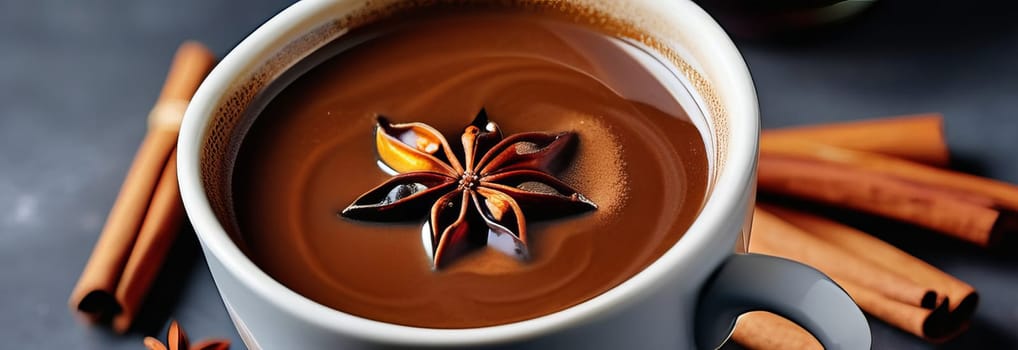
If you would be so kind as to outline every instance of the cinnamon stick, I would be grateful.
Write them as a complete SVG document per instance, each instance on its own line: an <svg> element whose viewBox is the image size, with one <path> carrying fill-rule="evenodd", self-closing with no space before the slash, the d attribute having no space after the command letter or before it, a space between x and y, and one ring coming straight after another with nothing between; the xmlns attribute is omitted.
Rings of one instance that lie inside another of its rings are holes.
<svg viewBox="0 0 1018 350"><path fill-rule="evenodd" d="M750 243L750 252L781 256L813 266L838 281L850 280L864 288L878 291L886 298L912 305L931 305L936 299L936 293L929 288L919 285L904 277L875 265L832 244L828 243L758 207L754 213Z"/></svg>
<svg viewBox="0 0 1018 350"><path fill-rule="evenodd" d="M958 327L953 328L952 318L948 314L944 305L932 310L894 301L883 297L879 294L848 281L837 281L842 288L868 313L896 327L921 337L925 334L939 336L939 338L925 338L934 341L943 340L961 331ZM770 313L758 311L742 315L738 320L731 339L750 350L795 350L822 349L821 345L810 333L788 320Z"/></svg>
<svg viewBox="0 0 1018 350"><path fill-rule="evenodd" d="M885 269L893 272L923 286L928 286L937 293L936 304L947 303L950 312L955 313L955 318L967 320L971 317L978 301L978 295L972 286L901 250L867 233L831 220L799 211L761 203L761 208L795 226L819 238Z"/></svg>
<svg viewBox="0 0 1018 350"><path fill-rule="evenodd" d="M758 166L758 185L761 191L804 198L884 216L926 227L986 247L991 246L1006 233L1013 230L1014 213L992 208L997 199L976 193L969 194L915 182L864 167L851 166L843 162L826 162L813 159L791 157L762 152Z"/></svg>
<svg viewBox="0 0 1018 350"><path fill-rule="evenodd" d="M779 138L760 145L761 156L779 156L840 165L877 174L894 177L922 185L949 191L987 198L992 201L994 206L1014 212L1018 210L1018 186L990 179L930 166L876 153L858 151L792 138Z"/></svg>
<svg viewBox="0 0 1018 350"><path fill-rule="evenodd" d="M762 134L761 143L766 144L779 139L795 139L809 141L852 150L871 152L905 159L938 167L946 167L949 162L949 154L944 133L943 118L939 113L930 113L904 116L794 127L765 130Z"/></svg>
<svg viewBox="0 0 1018 350"><path fill-rule="evenodd" d="M754 213L754 218L750 251L789 258L811 265L828 275L843 287L864 311L879 318L892 325L928 340L939 341L955 336L966 327L972 310L949 301L955 292L949 284L965 284L961 282L945 282L953 278L930 266L901 258L904 253L885 243L859 238L858 234L864 234L831 222L785 210L779 210L780 216L758 207ZM921 298L900 298L902 292L895 290L903 287L914 291L914 286L927 291ZM791 217L797 222L806 222L810 228L837 228L833 231L820 233L806 229L784 220L783 217ZM893 262L885 261L881 256L891 256L897 261L904 261L906 266L887 268ZM841 242L851 242L848 249L841 246ZM840 235L847 232L847 239ZM878 257L868 257L871 253ZM874 263L878 258L882 262Z"/></svg>
<svg viewBox="0 0 1018 350"><path fill-rule="evenodd" d="M777 315L764 311L753 311L739 317L731 338L746 349L753 350L822 350L823 348L819 341L809 333L794 323Z"/></svg>
<svg viewBox="0 0 1018 350"><path fill-rule="evenodd" d="M164 168L132 250L119 282L114 292L114 296L123 309L113 317L113 329L119 332L124 332L129 328L166 258L170 248L177 237L184 214L184 210L177 181L176 166L176 151L174 150Z"/></svg>
<svg viewBox="0 0 1018 350"><path fill-rule="evenodd" d="M162 130L153 130L146 136L124 181L121 192L111 211L97 243L70 297L71 308L82 312L88 321L97 321L120 312L122 307L113 294L120 280L122 269L126 264L145 213L152 193L160 176L176 136L173 132Z"/></svg>
<svg viewBox="0 0 1018 350"><path fill-rule="evenodd" d="M884 297L882 294L856 284L852 280L840 279L832 277L856 302L864 311L884 321L893 326L929 341L939 342L961 331L961 329L951 330L952 319L947 310L946 304L942 304L932 309L921 307L917 305L902 302Z"/></svg>
<svg viewBox="0 0 1018 350"><path fill-rule="evenodd" d="M125 312L134 313L143 298L136 295L137 291L147 289L152 278L123 278L126 270L130 265L130 275L158 268L138 266L150 263L161 263L162 259L153 259L132 252L168 250L169 246L145 246L165 242L168 238L152 237L138 240L139 231L145 226L151 226L148 230L169 234L176 211L165 209L172 201L169 191L177 191L166 172L176 172L168 166L186 104L215 62L213 55L202 44L187 42L178 49L160 97L149 116L149 129L136 155L94 249L70 297L69 303L72 309L80 311L89 322L112 318ZM119 331L125 331L132 315L120 321ZM160 204L150 207L154 195L160 197ZM118 297L132 295L124 301ZM152 225L143 223L154 219ZM117 290L125 291L118 296Z"/></svg>

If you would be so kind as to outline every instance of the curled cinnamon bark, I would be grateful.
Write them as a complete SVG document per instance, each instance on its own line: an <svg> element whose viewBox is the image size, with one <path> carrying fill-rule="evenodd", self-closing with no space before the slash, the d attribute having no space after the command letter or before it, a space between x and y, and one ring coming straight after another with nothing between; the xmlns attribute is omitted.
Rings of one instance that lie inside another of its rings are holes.
<svg viewBox="0 0 1018 350"><path fill-rule="evenodd" d="M1018 212L1018 186L982 177L934 167L890 156L868 152L857 151L799 139L784 138L760 144L761 157L768 156L790 158L842 166L882 176L898 178L919 185L957 194L985 198L992 202L992 206Z"/></svg>
<svg viewBox="0 0 1018 350"><path fill-rule="evenodd" d="M760 204L761 208L827 242L835 245L842 249L875 265L904 277L919 285L926 286L937 293L935 305L947 303L951 312L956 313L959 319L970 319L978 301L978 294L972 286L907 253L880 239L859 230L825 218L799 211L772 205ZM924 305L928 308L932 305Z"/></svg>
<svg viewBox="0 0 1018 350"><path fill-rule="evenodd" d="M159 99L149 116L149 130L137 153L94 249L70 297L69 306L91 322L113 319L114 330L124 332L128 329L164 259L165 255L177 233L182 213L179 190L176 181L176 169L173 155L181 120L188 101L215 62L214 56L201 44L189 42L180 46Z"/></svg>
<svg viewBox="0 0 1018 350"><path fill-rule="evenodd" d="M903 252L892 246L866 234L835 222L792 210L770 206L755 209L750 252L780 256L808 264L822 271L842 286L864 311L890 324L930 341L942 341L954 336L966 328L974 310L978 297L972 287ZM754 321L749 323L762 322L737 333L746 339L766 334L747 334L754 329L787 329L768 320Z"/></svg>
<svg viewBox="0 0 1018 350"><path fill-rule="evenodd" d="M765 144L782 139L795 139L809 141L847 149L877 153L901 158L938 167L948 166L950 158L944 131L943 117L938 113L929 113L903 116L793 127L765 130L762 134L761 142Z"/></svg>
<svg viewBox="0 0 1018 350"><path fill-rule="evenodd" d="M1008 210L997 209L996 199L977 193L969 193L930 185L872 170L844 164L762 153L758 167L758 185L761 192L777 194L812 200L883 216L925 227L985 247L992 246L1006 234L1015 230L1015 214Z"/></svg>

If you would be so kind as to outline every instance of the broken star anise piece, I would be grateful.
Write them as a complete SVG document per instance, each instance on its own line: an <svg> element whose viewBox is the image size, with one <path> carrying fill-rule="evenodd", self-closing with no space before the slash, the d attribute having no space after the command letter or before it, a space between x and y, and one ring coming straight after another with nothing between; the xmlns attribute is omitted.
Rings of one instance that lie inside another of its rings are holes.
<svg viewBox="0 0 1018 350"><path fill-rule="evenodd" d="M540 218L554 218L596 209L597 205L549 173L561 167L566 151L575 140L575 134L568 132L553 133L533 132L515 134L505 138L497 125L489 120L483 108L471 124L466 127L461 136L462 150L458 155L441 133L424 123L393 124L383 117L379 117L375 137L378 156L384 164L399 174L361 196L339 214L345 217L361 220L380 221L404 221L428 215L421 235L435 269L443 267L456 258L486 245L521 260L528 259L525 212Z"/></svg>
<svg viewBox="0 0 1018 350"><path fill-rule="evenodd" d="M146 337L143 342L147 349L152 350L228 350L230 346L229 340L219 339L204 340L191 346L185 333L176 321L172 321L167 332L167 339L165 344L161 342L157 339L152 337Z"/></svg>

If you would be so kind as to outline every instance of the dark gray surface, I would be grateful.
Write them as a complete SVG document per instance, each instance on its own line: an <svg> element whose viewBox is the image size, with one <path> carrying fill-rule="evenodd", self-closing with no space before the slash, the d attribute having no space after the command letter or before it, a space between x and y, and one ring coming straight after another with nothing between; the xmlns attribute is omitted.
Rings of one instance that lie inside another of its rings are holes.
<svg viewBox="0 0 1018 350"><path fill-rule="evenodd" d="M163 334L168 316L181 320L194 339L218 335L239 342L192 238L182 243L173 258L174 271L162 277L141 327L125 337L77 323L66 308L66 299L94 243L145 127L145 116L154 101L174 49L184 39L198 39L222 55L253 28L285 6L287 1L91 1L85 2L0 0L0 281L0 336L6 347L36 349L139 349L144 334ZM1013 6L987 0L966 2L886 0L857 21L841 29L795 43L739 42L756 80L765 127L932 111L946 113L950 145L959 158L958 166L988 176L1018 183L1015 152L1018 130L1018 13ZM979 288L983 298L971 330L942 348L1018 348L1018 250L993 254L925 232L857 216L854 221ZM874 320L874 349L926 349L937 348Z"/></svg>

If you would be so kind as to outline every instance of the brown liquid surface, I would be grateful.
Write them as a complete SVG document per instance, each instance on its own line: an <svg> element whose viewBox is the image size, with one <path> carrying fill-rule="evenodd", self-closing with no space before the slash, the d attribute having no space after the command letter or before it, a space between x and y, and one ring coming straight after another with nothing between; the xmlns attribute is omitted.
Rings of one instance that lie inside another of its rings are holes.
<svg viewBox="0 0 1018 350"><path fill-rule="evenodd" d="M622 43L596 30L547 15L508 11L462 11L442 14L418 12L358 29L339 40L363 41L303 75L271 101L246 136L234 173L234 203L245 249L252 260L278 281L310 299L348 313L389 323L438 328L462 328L503 324L548 314L587 300L625 281L655 260L681 237L697 215L706 192L707 162L702 137L660 81L618 45ZM336 214L360 195L391 177L377 166L373 131L376 113L387 116L394 122L420 121L432 125L456 144L462 131L482 106L507 135L527 131L574 131L580 140L570 166L557 175L600 206L596 211L560 219L527 223L531 262L518 262L488 247L437 271L432 271L421 239L421 221L383 224L339 218Z"/></svg>

